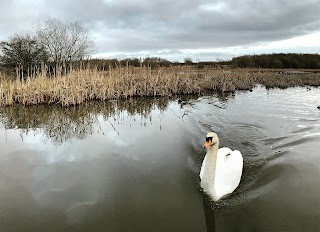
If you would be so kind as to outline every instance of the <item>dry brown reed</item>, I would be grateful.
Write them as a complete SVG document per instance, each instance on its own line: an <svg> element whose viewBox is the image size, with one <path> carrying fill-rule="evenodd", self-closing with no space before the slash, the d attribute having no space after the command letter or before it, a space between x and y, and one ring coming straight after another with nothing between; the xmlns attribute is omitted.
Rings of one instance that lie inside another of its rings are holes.
<svg viewBox="0 0 320 232"><path fill-rule="evenodd" d="M203 91L208 91L231 92L237 90L251 90L257 83L262 84L269 88L276 87L284 88L294 86L306 85L319 86L320 82L319 74L301 75L289 75L270 73L254 72L244 69L233 69L229 70L219 69L211 69L201 70L191 67L176 67L152 69L145 67L122 67L99 72L95 69L87 69L75 71L71 71L65 76L48 77L39 72L35 75L29 76L25 79L13 81L7 79L3 77L0 78L0 106L9 105L16 103L25 105L48 104L57 103L65 106L76 105L86 101L93 100L128 99L134 97L145 97L168 96L187 94L199 94Z"/></svg>
<svg viewBox="0 0 320 232"><path fill-rule="evenodd" d="M262 85L266 87L267 88L279 88L283 89L292 87L303 86L320 86L320 74L318 73L294 73L290 74L278 72L275 73L271 72L259 72L255 74L257 83Z"/></svg>
<svg viewBox="0 0 320 232"><path fill-rule="evenodd" d="M204 78L205 76L205 81L202 85L202 88L207 90L211 90L221 92L232 92L236 90L249 90L255 87L255 80L254 75L246 70L242 69L227 70L221 69L213 69L215 70L210 70L205 73Z"/></svg>

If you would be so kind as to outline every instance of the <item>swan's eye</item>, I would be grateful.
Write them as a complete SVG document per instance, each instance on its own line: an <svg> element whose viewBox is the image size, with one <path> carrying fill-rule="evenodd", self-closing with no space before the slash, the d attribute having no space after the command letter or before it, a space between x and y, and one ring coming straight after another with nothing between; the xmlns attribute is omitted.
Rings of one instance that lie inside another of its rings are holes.
<svg viewBox="0 0 320 232"><path fill-rule="evenodd" d="M206 142L212 141L212 138L214 137L207 137L206 140Z"/></svg>

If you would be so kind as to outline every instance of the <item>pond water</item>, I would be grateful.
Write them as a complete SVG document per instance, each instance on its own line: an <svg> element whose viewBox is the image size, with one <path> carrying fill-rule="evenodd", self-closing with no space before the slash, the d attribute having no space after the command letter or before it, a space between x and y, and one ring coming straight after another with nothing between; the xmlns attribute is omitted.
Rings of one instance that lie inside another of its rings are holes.
<svg viewBox="0 0 320 232"><path fill-rule="evenodd" d="M0 231L148 231L309 231L320 231L320 110L316 109L320 102L320 89L293 88L285 90L268 90L258 87L251 92L239 92L229 95L183 96L171 99L163 98L158 99L99 102L90 102L75 107L63 108L56 106L11 107L0 109ZM244 158L244 168L241 183L234 193L216 202L212 202L201 190L198 174L206 151L202 149L206 133L211 130L217 132L221 145L240 150Z"/></svg>

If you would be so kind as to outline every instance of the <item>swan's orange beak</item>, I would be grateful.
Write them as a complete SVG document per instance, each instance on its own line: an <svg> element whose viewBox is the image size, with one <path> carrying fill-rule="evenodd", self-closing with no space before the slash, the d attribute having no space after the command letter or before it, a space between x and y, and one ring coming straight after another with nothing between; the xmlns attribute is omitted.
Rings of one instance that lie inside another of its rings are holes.
<svg viewBox="0 0 320 232"><path fill-rule="evenodd" d="M204 143L203 148L207 149L210 145L210 142L208 141Z"/></svg>

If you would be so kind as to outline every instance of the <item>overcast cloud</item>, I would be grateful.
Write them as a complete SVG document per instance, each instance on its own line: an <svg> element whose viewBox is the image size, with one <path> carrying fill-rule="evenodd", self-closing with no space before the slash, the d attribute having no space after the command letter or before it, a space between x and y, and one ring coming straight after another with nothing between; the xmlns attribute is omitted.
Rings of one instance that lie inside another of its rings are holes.
<svg viewBox="0 0 320 232"><path fill-rule="evenodd" d="M97 50L95 56L105 57L148 56L156 55L173 60L180 60L186 57L191 57L195 60L207 60L226 59L236 55L258 53L287 52L297 52L320 53L320 42L315 44L315 40L320 41L320 0L305 0L301 1L283 0L244 0L240 1L236 0L213 1L205 0L127 0L79 0L75 1L67 0L0 0L0 39L4 40L16 33L31 32L37 20L43 20L49 17L57 18L66 21L79 21L89 28L95 39Z"/></svg>

